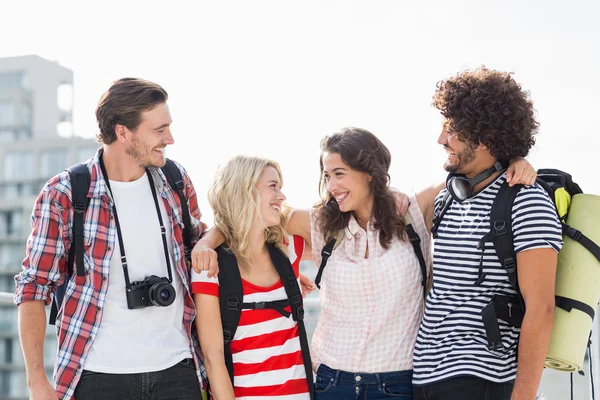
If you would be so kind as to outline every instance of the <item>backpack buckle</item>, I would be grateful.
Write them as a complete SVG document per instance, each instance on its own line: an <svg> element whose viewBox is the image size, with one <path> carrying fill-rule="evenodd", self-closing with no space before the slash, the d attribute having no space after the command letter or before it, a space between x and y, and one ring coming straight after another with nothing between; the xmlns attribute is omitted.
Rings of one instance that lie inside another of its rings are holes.
<svg viewBox="0 0 600 400"><path fill-rule="evenodd" d="M180 180L175 183L175 184L177 188L177 190L181 191L181 189L182 191L184 187L184 183L183 180Z"/></svg>
<svg viewBox="0 0 600 400"><path fill-rule="evenodd" d="M489 342L487 346L488 350L493 351L498 351L502 349L502 347L503 347L501 342Z"/></svg>
<svg viewBox="0 0 600 400"><path fill-rule="evenodd" d="M292 297L292 300L294 304L302 304L302 296L303 295L299 294Z"/></svg>
<svg viewBox="0 0 600 400"><path fill-rule="evenodd" d="M266 307L266 303L264 302L255 302L254 305L254 309L265 309Z"/></svg>
<svg viewBox="0 0 600 400"><path fill-rule="evenodd" d="M578 241L581 239L582 233L578 230L570 226L565 224L564 226L563 224L563 233L570 238L576 241Z"/></svg>
<svg viewBox="0 0 600 400"><path fill-rule="evenodd" d="M297 321L300 321L304 319L305 311L304 312L304 307L301 305L297 307L297 314L296 312Z"/></svg>
<svg viewBox="0 0 600 400"><path fill-rule="evenodd" d="M500 235L507 233L505 221L501 220L497 221L494 221L494 223L493 225L495 233L497 236Z"/></svg>
<svg viewBox="0 0 600 400"><path fill-rule="evenodd" d="M232 335L230 331L228 330L223 330L223 334L225 343L229 343L231 341L232 337Z"/></svg>
<svg viewBox="0 0 600 400"><path fill-rule="evenodd" d="M75 201L73 205L74 207L75 212L78 214L82 214L84 213L86 208L86 204L85 202L81 202Z"/></svg>
<svg viewBox="0 0 600 400"><path fill-rule="evenodd" d="M226 299L227 303L227 308L228 310L239 311L240 309L239 302L237 298L238 297L229 297Z"/></svg>
<svg viewBox="0 0 600 400"><path fill-rule="evenodd" d="M516 264L514 258L510 257L510 258L505 259L503 263L505 268L508 273L512 274L515 272L516 268Z"/></svg>

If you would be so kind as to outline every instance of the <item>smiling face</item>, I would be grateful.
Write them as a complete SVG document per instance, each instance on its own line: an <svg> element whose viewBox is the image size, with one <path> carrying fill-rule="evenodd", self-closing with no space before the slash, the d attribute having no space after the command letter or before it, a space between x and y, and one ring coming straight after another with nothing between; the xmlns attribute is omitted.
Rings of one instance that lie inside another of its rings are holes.
<svg viewBox="0 0 600 400"><path fill-rule="evenodd" d="M132 157L141 168L154 167L163 167L166 161L164 151L166 146L174 143L170 128L172 121L167 103L160 103L150 110L144 111L141 115L141 124L133 131L127 130L127 136L130 140L125 149L127 154Z"/></svg>
<svg viewBox="0 0 600 400"><path fill-rule="evenodd" d="M281 189L281 180L276 168L269 166L263 170L259 179L256 184L259 193L261 221L266 228L275 226L281 223L281 211L283 200L284 202L286 198Z"/></svg>
<svg viewBox="0 0 600 400"><path fill-rule="evenodd" d="M460 139L457 134L448 132L445 126L438 139L438 143L444 147L447 153L448 157L444 164L444 168L447 172L462 173L467 173L466 168L475 160L476 156L475 148L469 143Z"/></svg>
<svg viewBox="0 0 600 400"><path fill-rule="evenodd" d="M370 220L374 202L374 197L370 189L370 183L371 178L367 173L354 170L346 163L342 159L339 153L324 152L322 157L323 167L323 174L325 181L325 187L338 204L340 211L345 212L354 211L363 222Z"/></svg>

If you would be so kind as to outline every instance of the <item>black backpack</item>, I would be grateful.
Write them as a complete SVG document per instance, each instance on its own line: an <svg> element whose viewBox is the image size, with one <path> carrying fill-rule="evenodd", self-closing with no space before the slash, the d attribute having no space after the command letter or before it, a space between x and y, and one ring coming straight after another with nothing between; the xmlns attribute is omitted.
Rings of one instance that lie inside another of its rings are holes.
<svg viewBox="0 0 600 400"><path fill-rule="evenodd" d="M488 348L497 349L502 347L500 332L497 319L500 319L516 327L521 326L525 311L525 305L519 288L517 271L516 256L513 245L512 216L512 209L515 198L524 185L517 185L510 187L505 181L500 188L490 211L490 231L482 237L478 245L479 250L484 247L486 242L493 242L496 253L500 262L507 272L510 284L516 292L516 296L509 296L495 295L493 301L481 311L488 342ZM554 169L539 169L536 181L548 194L555 205L558 217L561 222L563 234L576 241L587 249L600 261L600 247L579 231L566 224L568 212L559 212L560 207L557 202L557 192L565 192L571 198L578 194L583 193L579 185L573 182L571 175L562 171ZM573 309L581 310L587 314L593 319L595 311L588 305L574 299L556 296L555 305L569 312ZM435 238L438 226L453 200L451 196L446 196L442 201L442 210L434 222L433 232ZM482 274L477 283L480 284L486 277Z"/></svg>
<svg viewBox="0 0 600 400"><path fill-rule="evenodd" d="M238 326L242 309L274 309L286 317L291 317L298 323L301 350L311 399L314 399L313 375L310 354L304 321L304 311L302 294L289 258L271 243L266 243L272 261L279 275L288 299L278 301L264 302L244 303L242 281L237 261L233 253L222 246L216 249L218 255L219 273L219 298L224 340L224 350L225 362L232 384L234 380L233 362L230 344L234 337ZM283 308L291 306L291 314Z"/></svg>
<svg viewBox="0 0 600 400"><path fill-rule="evenodd" d="M90 200L87 196L91 182L91 177L87 164L79 163L67 169L71 183L72 195L72 204L74 209L73 226L72 224L73 237L67 263L67 272L64 283L55 289L49 319L50 324L55 325L58 312L61 308L68 283L73 273L73 267L76 266L76 276L85 276L83 242L84 244L84 217ZM183 177L177 165L171 159L166 159L166 164L161 169L171 187L178 195L181 204L184 227L182 233L186 258L189 258L192 249L191 234L191 220L187 200L185 196Z"/></svg>

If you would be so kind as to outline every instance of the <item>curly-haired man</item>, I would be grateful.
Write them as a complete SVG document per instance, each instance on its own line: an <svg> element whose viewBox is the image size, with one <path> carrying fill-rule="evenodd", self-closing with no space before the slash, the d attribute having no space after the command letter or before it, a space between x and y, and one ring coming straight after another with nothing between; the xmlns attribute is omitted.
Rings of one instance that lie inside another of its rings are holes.
<svg viewBox="0 0 600 400"><path fill-rule="evenodd" d="M539 384L553 323L554 289L558 250L562 247L561 228L552 202L546 192L538 184L522 188L516 196L512 210L512 233L517 265L517 278L525 309L521 328L496 320L500 337L495 343L488 336L488 323L484 324L485 309L496 295L513 296L517 294L510 282L507 270L500 262L493 244L485 238L490 231L490 211L500 188L507 180L501 161L517 156L526 156L535 142L534 137L538 129L531 100L509 73L499 72L482 67L472 71L464 71L456 76L438 83L433 103L445 119L438 142L446 149L448 156L444 166L449 173L446 187L436 198L434 216L434 283L427 299L425 314L420 328L414 353L414 399L481 400L533 399Z"/></svg>

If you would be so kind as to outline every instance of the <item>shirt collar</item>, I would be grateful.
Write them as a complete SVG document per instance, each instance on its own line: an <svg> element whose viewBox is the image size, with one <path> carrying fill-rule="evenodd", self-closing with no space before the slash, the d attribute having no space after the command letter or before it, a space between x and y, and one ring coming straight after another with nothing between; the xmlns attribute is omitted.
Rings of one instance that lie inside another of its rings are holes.
<svg viewBox="0 0 600 400"><path fill-rule="evenodd" d="M351 215L348 224L347 228L345 230L346 237L349 239L353 238L358 238L361 236L360 233L367 233L363 229L359 224L354 216L355 215ZM367 224L367 230L374 231L376 230L374 226L373 219Z"/></svg>
<svg viewBox="0 0 600 400"><path fill-rule="evenodd" d="M106 182L102 174L100 164L100 155L103 151L103 147L100 147L92 159L87 163L91 162L91 177L90 188L87 197L93 198L106 196L106 197L110 198ZM160 168L154 167L149 168L158 192L163 193L165 186L168 186L166 179Z"/></svg>

